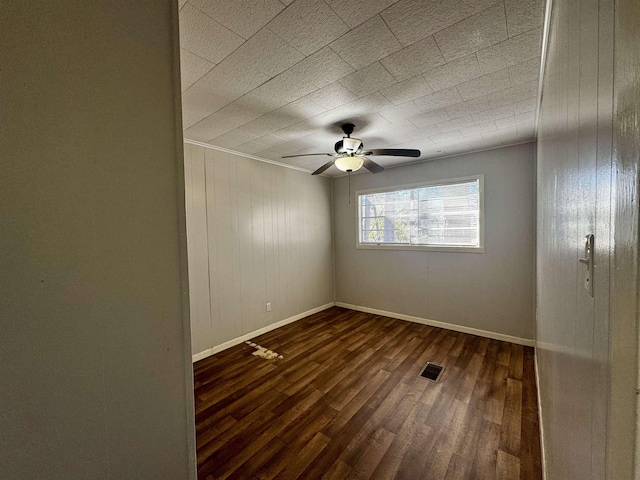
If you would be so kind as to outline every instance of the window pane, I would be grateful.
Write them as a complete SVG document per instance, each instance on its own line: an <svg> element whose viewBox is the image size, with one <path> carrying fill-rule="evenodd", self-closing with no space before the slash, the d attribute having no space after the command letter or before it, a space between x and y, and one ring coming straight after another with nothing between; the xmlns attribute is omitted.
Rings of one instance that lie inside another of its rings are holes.
<svg viewBox="0 0 640 480"><path fill-rule="evenodd" d="M388 244L462 246L479 247L480 217L480 198L479 179L439 185L430 185L393 191L359 195L360 229L360 242L364 244Z"/></svg>

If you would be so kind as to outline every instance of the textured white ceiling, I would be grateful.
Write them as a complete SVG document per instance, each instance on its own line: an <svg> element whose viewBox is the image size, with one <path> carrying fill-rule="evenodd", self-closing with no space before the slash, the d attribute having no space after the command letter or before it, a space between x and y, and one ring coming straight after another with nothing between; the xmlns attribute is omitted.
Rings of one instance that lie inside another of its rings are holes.
<svg viewBox="0 0 640 480"><path fill-rule="evenodd" d="M363 140L366 148L418 148L425 159L528 141L534 139L534 116L539 72L543 14L543 0L185 0L179 0L184 138L312 170L325 163L323 157L280 158L284 155L313 152L333 153L333 144L343 136L339 126L347 121L357 125L353 136ZM384 166L413 162L416 158L378 157L371 158ZM334 166L325 172L331 175L340 173Z"/></svg>

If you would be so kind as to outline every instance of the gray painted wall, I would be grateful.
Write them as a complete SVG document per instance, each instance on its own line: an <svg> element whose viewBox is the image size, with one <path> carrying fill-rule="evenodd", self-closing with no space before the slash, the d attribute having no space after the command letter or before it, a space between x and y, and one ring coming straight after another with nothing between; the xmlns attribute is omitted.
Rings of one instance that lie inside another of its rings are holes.
<svg viewBox="0 0 640 480"><path fill-rule="evenodd" d="M47 0L0 2L0 120L0 428L0 478L9 480L36 479L194 479L194 439L188 320L182 259L187 247L184 238L181 137L177 52L177 6L174 1L152 2L80 1L53 2Z"/></svg>
<svg viewBox="0 0 640 480"><path fill-rule="evenodd" d="M333 274L331 208L331 180L303 172L192 144L185 144L186 189L192 322L192 347L195 356L245 335L333 302ZM266 311L266 302L271 303L271 312Z"/></svg>
<svg viewBox="0 0 640 480"><path fill-rule="evenodd" d="M531 340L534 328L534 201L535 173L534 144L531 143L389 169L379 174L362 173L351 176L351 204L348 203L348 177L334 179L335 262L336 266L336 301L344 303L433 320ZM356 208L353 191L467 176L485 174L485 253L356 249Z"/></svg>

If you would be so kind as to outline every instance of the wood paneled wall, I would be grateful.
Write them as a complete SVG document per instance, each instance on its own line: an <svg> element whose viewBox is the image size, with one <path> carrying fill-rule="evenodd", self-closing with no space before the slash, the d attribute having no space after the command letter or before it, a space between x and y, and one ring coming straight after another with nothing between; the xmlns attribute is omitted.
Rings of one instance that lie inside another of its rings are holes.
<svg viewBox="0 0 640 480"><path fill-rule="evenodd" d="M611 242L612 135L614 34L614 2L610 0L553 1L538 130L538 147L537 323L536 330L541 416L548 479L589 478L631 478L630 468L620 462L616 468L625 474L606 476L608 406L611 393L609 351L610 268L611 254L616 247ZM587 268L578 260L585 255L584 246L587 233L595 236L595 272L593 280L594 297L584 287ZM616 431L614 436L624 438L630 430L631 417Z"/></svg>
<svg viewBox="0 0 640 480"><path fill-rule="evenodd" d="M188 244L192 329L192 353L196 355L260 329L333 302L333 265L330 179L254 160L225 152L185 143L185 164ZM266 311L266 303L271 303L271 312Z"/></svg>

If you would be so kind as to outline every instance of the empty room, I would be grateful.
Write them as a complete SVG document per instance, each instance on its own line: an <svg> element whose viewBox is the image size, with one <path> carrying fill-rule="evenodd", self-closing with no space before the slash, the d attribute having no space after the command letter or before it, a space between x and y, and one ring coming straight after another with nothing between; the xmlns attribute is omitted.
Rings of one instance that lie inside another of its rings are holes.
<svg viewBox="0 0 640 480"><path fill-rule="evenodd" d="M209 0L36 2L0 3L2 156L1 202L0 479L540 479L640 479L638 285L640 108L640 7L630 1L477 0Z"/></svg>

